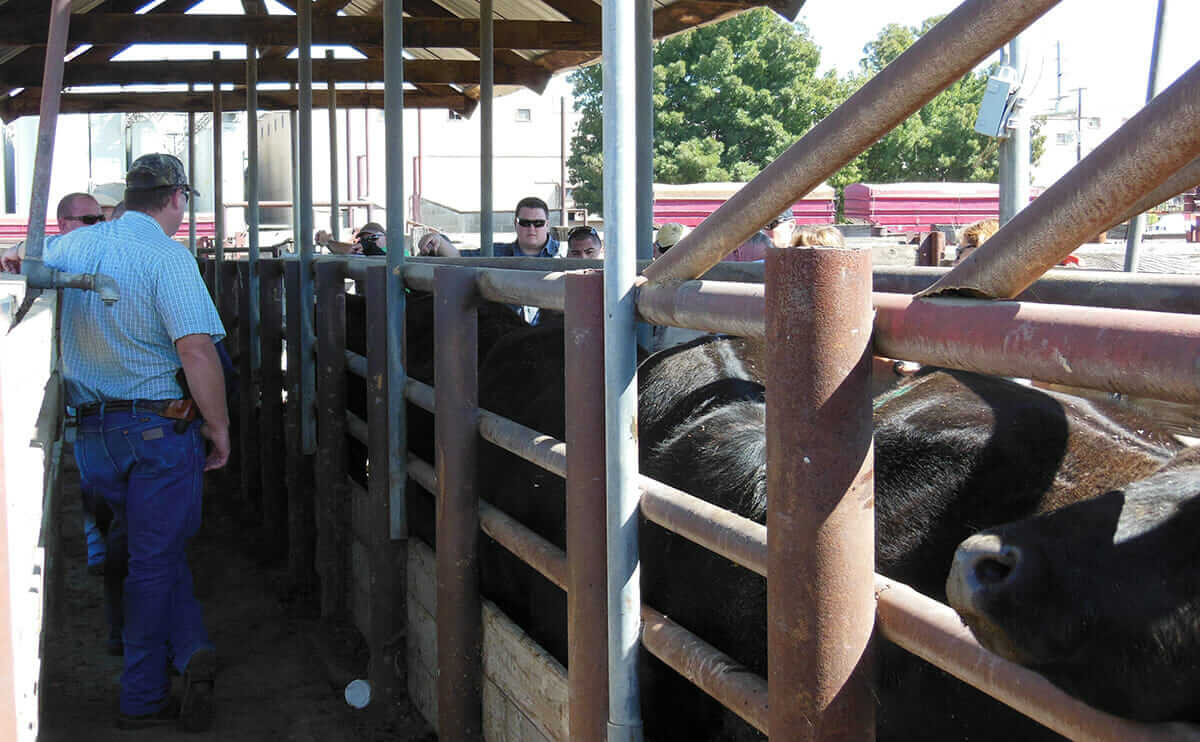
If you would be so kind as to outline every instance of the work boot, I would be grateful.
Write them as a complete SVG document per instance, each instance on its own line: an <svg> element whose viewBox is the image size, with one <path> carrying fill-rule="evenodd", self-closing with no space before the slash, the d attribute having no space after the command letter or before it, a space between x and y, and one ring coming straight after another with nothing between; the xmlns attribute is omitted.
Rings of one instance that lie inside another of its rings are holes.
<svg viewBox="0 0 1200 742"><path fill-rule="evenodd" d="M180 702L171 696L165 705L158 711L150 714L140 715L127 715L123 713L119 713L115 724L118 729L125 730L136 730L176 724L180 722Z"/></svg>
<svg viewBox="0 0 1200 742"><path fill-rule="evenodd" d="M212 648L201 648L193 653L184 671L184 689L179 716L179 729L189 732L205 732L211 727L215 711L213 694L216 671L216 653Z"/></svg>

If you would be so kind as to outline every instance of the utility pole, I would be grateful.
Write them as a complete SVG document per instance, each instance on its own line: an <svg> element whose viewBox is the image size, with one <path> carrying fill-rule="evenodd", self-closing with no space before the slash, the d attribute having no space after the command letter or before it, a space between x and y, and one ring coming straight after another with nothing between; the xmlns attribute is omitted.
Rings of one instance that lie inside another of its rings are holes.
<svg viewBox="0 0 1200 742"><path fill-rule="evenodd" d="M1166 0L1158 0L1156 21L1150 61L1146 99L1147 105L1155 97L1159 88L1158 74L1166 7ZM1145 222L1145 214L1138 214L1130 220L1126 237L1126 250L1124 264L1124 271L1129 272L1138 272L1139 255Z"/></svg>
<svg viewBox="0 0 1200 742"><path fill-rule="evenodd" d="M1029 122L1023 111L1025 100L1020 89L1023 76L1023 40L1019 34L1011 40L1008 47L1008 65L1015 71L1013 92L1009 105L1009 115L1003 127L999 148L999 181L1000 189L999 220L1002 225L1012 219L1029 201L1029 180L1030 147Z"/></svg>
<svg viewBox="0 0 1200 742"><path fill-rule="evenodd" d="M1081 161L1082 157L1082 124L1083 118L1082 107L1083 93L1086 88L1081 87L1076 89L1077 95L1076 120L1077 126L1076 136L1077 148L1077 162Z"/></svg>

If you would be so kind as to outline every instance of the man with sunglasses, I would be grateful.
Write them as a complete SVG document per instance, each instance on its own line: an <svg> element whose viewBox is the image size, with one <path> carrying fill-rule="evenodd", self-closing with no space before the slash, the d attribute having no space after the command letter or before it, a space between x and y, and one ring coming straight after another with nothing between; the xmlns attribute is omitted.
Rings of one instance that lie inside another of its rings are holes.
<svg viewBox="0 0 1200 742"><path fill-rule="evenodd" d="M59 202L57 208L57 220L59 235L64 235L84 226L89 226L105 221L101 206L93 196L81 191L64 196ZM0 272L19 273L24 251L24 243L20 242L0 255ZM52 242L57 237L50 237Z"/></svg>
<svg viewBox="0 0 1200 742"><path fill-rule="evenodd" d="M530 196L520 200L515 208L514 224L518 239L511 243L495 243L493 247L493 256L540 257L559 257L559 243L551 234L548 226L549 212L547 204L541 198Z"/></svg>
<svg viewBox="0 0 1200 742"><path fill-rule="evenodd" d="M117 727L128 730L168 724L199 732L211 726L216 659L193 590L186 550L201 521L202 471L224 466L230 453L229 425L222 369L214 344L225 331L190 252L170 237L178 230L193 191L178 157L152 153L136 159L126 177L126 214L120 219L63 236L46 247L45 263L70 273L102 273L114 279L122 296L113 306L104 306L95 292L65 291L62 308L62 365L69 405L77 409L79 422L75 452L82 479L107 501L126 530L129 559L124 585L124 660ZM173 663L185 680L181 700L171 698L167 664ZM176 379L181 368L188 392ZM204 438L213 445L206 459Z"/></svg>
<svg viewBox="0 0 1200 742"><path fill-rule="evenodd" d="M589 226L578 226L570 230L567 237L567 252L566 257L580 259L604 259L604 247L596 228Z"/></svg>

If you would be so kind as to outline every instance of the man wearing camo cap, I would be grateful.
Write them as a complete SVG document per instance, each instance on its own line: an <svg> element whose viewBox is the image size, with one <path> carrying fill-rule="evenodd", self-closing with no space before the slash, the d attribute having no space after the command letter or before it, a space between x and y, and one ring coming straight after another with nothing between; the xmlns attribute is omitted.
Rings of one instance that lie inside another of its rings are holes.
<svg viewBox="0 0 1200 742"><path fill-rule="evenodd" d="M224 336L224 329L189 251L170 237L178 230L193 191L178 157L154 153L136 159L126 177L126 214L120 219L63 236L47 248L44 259L48 266L71 273L106 274L117 282L121 300L106 307L95 292L66 290L63 301L62 360L69 404L79 411L79 431L75 451L82 478L105 498L128 530L129 571L125 581L124 661L117 726L127 730L175 723L186 731L203 731L212 724L215 658L193 590L185 549L201 523L202 471L225 465L231 448L222 369L213 343ZM171 698L167 664L171 661L185 678L182 699ZM188 392L176 379L181 368ZM212 444L206 459L204 439Z"/></svg>

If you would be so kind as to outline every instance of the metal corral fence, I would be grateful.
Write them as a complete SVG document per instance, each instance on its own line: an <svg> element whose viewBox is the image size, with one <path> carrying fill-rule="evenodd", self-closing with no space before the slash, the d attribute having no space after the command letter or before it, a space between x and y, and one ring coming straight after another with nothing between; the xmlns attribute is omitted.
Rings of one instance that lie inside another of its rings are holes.
<svg viewBox="0 0 1200 742"><path fill-rule="evenodd" d="M547 738L602 739L607 716L603 504L603 457L592 443L603 439L602 274L596 271L551 272L474 268L465 258L450 266L416 259L401 268L407 287L436 294L436 390L409 378L406 399L437 416L436 463L406 455L408 475L437 496L435 593L425 599L437 646L408 647L411 695L449 740L477 731L484 703L511 702ZM951 609L883 577L872 575L871 509L839 507L844 492L870 492L871 407L868 386L870 352L932 364L1183 401L1200 401L1193 368L1200 318L1185 314L954 299L914 300L911 296L872 292L868 252L815 250L773 252L766 265L766 284L704 281L642 288L637 307L645 320L769 340L768 379L806 380L770 386L769 446L847 453L824 461L826 483L790 501L801 510L817 508L847 521L834 539L860 592L847 597L820 589L833 575L808 571L818 520L772 501L767 524L790 535L766 541L767 528L641 476L641 511L647 518L767 578L772 623L786 627L814 620L817 609L858 616L853 630L863 648L876 622L882 635L1068 737L1123 740L1167 737L1172 729L1137 724L1088 708L1032 672L993 655L975 642ZM388 442L386 265L382 259L329 257L315 260L317 413L318 442L314 458L303 456L298 411L284 399L299 399L299 261L261 259L261 377L252 379L243 360L241 441L243 492L260 490L264 524L278 546L286 542L295 582L318 590L323 614L349 611L371 649L370 680L381 695L391 691L404 623L404 549L391 536L396 517L387 487ZM533 305L566 312L567 442L558 441L477 407L475 319L478 300ZM522 655L535 672L559 674L565 693L501 688L508 701L488 697L482 646L496 613L481 602L475 559L479 529L568 593L569 671L535 651ZM567 549L565 553L477 496L474 481L477 436L567 479ZM643 645L655 655L764 733L769 729L768 683L649 606L641 606ZM790 649L769 633L772 683L812 687L811 662L780 662ZM225 263L238 300L217 297L227 321L240 328L237 307L246 305L247 263ZM800 457L768 457L769 492L795 486ZM347 348L346 301L362 303L362 349ZM781 601L769 578L771 564L788 564L790 594ZM855 723L866 733L873 725L870 696L862 696ZM815 406L835 381L844 385L837 408ZM360 399L347 401L347 380L366 385ZM240 358L249 358L248 331L238 332ZM410 542L407 563L421 562L417 544ZM420 634L409 605L409 640ZM435 661L436 674L422 673L421 662ZM845 679L859 659L851 653Z"/></svg>

